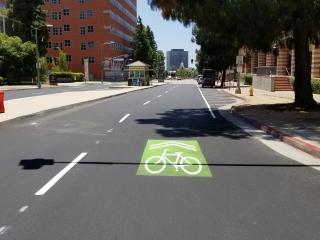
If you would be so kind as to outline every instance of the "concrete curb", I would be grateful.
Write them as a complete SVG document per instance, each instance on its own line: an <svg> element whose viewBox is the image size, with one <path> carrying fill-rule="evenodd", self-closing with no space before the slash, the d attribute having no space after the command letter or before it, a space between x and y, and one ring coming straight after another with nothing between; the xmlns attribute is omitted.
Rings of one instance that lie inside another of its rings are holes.
<svg viewBox="0 0 320 240"><path fill-rule="evenodd" d="M35 113L29 114L0 122L0 126L6 125L9 124L37 116L39 116L50 113L53 113L70 109L81 106L89 105L90 104L101 101L111 98L127 94L139 91L147 90L153 88L163 86L167 84L162 84L164 85L156 85L146 88L140 89L136 89L132 91L121 93L119 93L112 95L91 100L86 101L73 104L65 106L58 107L49 109L42 111L37 112Z"/></svg>
<svg viewBox="0 0 320 240"><path fill-rule="evenodd" d="M232 107L231 112L235 115L251 125L263 131L267 134L271 135L276 138L288 144L315 157L320 158L320 147L311 144L306 142L300 137L292 135L280 130L274 128L250 118L246 117L242 115L237 111L236 107Z"/></svg>

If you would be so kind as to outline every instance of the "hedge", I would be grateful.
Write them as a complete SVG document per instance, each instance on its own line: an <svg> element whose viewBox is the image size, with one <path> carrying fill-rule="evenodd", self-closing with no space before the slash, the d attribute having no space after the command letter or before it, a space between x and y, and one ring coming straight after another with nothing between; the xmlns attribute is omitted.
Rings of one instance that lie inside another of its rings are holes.
<svg viewBox="0 0 320 240"><path fill-rule="evenodd" d="M320 80L314 79L312 80L311 81L312 89L314 94L320 94Z"/></svg>
<svg viewBox="0 0 320 240"><path fill-rule="evenodd" d="M83 73L67 72L54 72L50 74L50 77L60 78L69 79L73 81L77 81L81 82L84 81L84 75Z"/></svg>
<svg viewBox="0 0 320 240"><path fill-rule="evenodd" d="M4 78L0 76L0 85L4 85Z"/></svg>
<svg viewBox="0 0 320 240"><path fill-rule="evenodd" d="M253 78L251 74L246 74L244 77L244 84L247 85L252 85L252 80Z"/></svg>

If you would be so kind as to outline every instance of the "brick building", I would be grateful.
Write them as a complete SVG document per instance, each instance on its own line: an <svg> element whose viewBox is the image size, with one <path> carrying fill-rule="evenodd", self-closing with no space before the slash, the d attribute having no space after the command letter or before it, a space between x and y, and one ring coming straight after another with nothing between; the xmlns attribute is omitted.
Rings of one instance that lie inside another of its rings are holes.
<svg viewBox="0 0 320 240"><path fill-rule="evenodd" d="M132 51L131 47L135 28L137 20L137 4L136 0L45 0L44 9L47 14L47 22L53 26L50 30L50 39L48 46L47 62L51 63L56 60L58 47L62 49L67 55L68 66L73 71L80 72L84 71L83 58L89 58L90 79L99 79L103 76L115 79L119 78L125 60Z"/></svg>
<svg viewBox="0 0 320 240"><path fill-rule="evenodd" d="M294 50L290 50L286 48L281 47L276 49L273 53L266 53L253 51L249 51L245 49L240 49L239 55L245 56L245 63L239 67L242 67L242 72L250 73L254 74L254 80L257 80L254 84L260 81L266 82L269 80L266 77L270 78L270 86L266 88L275 91L285 91L293 89L292 84L290 80L294 78L295 70L295 57ZM311 78L318 79L320 78L320 48L310 45L311 73ZM263 83L263 88L267 87Z"/></svg>

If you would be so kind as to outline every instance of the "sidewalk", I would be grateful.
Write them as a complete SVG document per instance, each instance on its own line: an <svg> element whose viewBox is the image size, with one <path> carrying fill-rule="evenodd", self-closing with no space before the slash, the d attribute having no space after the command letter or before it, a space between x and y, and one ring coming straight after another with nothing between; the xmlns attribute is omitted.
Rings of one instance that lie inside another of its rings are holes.
<svg viewBox="0 0 320 240"><path fill-rule="evenodd" d="M72 107L79 104L95 101L115 96L124 94L135 91L144 90L150 88L160 86L165 84L163 83L154 83L153 86L143 87L129 87L125 85L118 85L116 89L108 88L110 89L103 88L98 90L88 91L80 91L59 93L47 95L35 96L17 99L9 100L4 102L5 106L5 113L0 113L0 124L7 121L37 114L62 108Z"/></svg>
<svg viewBox="0 0 320 240"><path fill-rule="evenodd" d="M319 109L310 111L299 111L290 109L287 104L294 102L294 92L289 91L281 92L270 92L254 89L254 97L249 97L249 88L246 87L242 89L242 94L235 94L234 90L223 90L229 93L236 97L241 98L243 102L233 106L233 113L237 115L253 125L291 145L304 151L320 158L320 113ZM320 104L320 95L315 93L314 98Z"/></svg>

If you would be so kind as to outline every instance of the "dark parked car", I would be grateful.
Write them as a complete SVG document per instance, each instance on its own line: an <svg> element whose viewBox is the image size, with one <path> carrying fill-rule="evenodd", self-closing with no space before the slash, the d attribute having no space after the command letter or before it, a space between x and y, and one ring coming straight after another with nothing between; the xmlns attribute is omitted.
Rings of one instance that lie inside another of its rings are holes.
<svg viewBox="0 0 320 240"><path fill-rule="evenodd" d="M208 87L206 86L213 88L215 85L216 75L216 71L215 71L211 69L204 69L203 72L203 76L202 87Z"/></svg>

